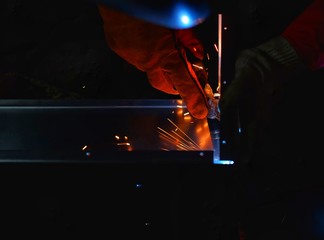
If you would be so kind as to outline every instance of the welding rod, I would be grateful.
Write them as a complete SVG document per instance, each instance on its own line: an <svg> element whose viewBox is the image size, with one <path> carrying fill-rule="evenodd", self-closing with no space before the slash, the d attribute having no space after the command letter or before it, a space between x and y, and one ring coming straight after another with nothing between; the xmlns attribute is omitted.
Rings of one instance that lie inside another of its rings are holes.
<svg viewBox="0 0 324 240"><path fill-rule="evenodd" d="M219 99L221 95L221 77L222 57L222 14L218 14L218 48L214 43L217 52L218 54L218 71L216 89L214 95L214 97ZM216 119L220 120L219 111L218 106L214 103L212 99L209 99L209 106L210 104L209 112L207 118L212 119Z"/></svg>

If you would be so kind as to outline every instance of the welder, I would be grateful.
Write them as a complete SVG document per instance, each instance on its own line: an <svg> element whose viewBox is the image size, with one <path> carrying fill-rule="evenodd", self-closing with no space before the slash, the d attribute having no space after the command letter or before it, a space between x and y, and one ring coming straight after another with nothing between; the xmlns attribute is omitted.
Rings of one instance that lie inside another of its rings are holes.
<svg viewBox="0 0 324 240"><path fill-rule="evenodd" d="M259 136L263 134L262 126L270 120L271 110L275 103L280 100L285 83L306 71L316 71L324 66L323 53L323 1L318 0L313 2L305 1L298 4L288 2L287 6L293 13L290 18L284 16L280 25L275 18L284 15L286 10L274 10L275 3L268 4L254 3L249 4L237 3L232 6L232 12L236 12L241 7L251 13L238 14L236 18L241 29L237 37L242 42L237 55L232 83L221 98L220 107L226 129L235 129L232 119L240 112L244 126L244 135L250 140L246 148L255 148ZM108 8L106 4L99 4L99 12L103 20L105 36L109 47L125 60L135 66L140 70L146 72L148 80L153 87L170 94L180 95L186 104L193 117L201 119L206 117L210 108L208 100L213 98L203 64L205 47L193 28L187 28L174 21L173 30L170 21L165 19L165 25L156 15L163 15L166 10L154 11L144 7L140 12L133 6L134 12L130 12L126 2L117 6L126 12ZM236 137L234 132L230 137L229 141L235 141ZM270 10L274 11L271 17L267 15ZM100 1L104 3L113 3L116 1ZM217 3L213 10L217 13ZM148 9L146 15L144 9ZM147 2L141 0L142 4Z"/></svg>
<svg viewBox="0 0 324 240"><path fill-rule="evenodd" d="M211 4L211 15L223 12L235 15L238 42L233 77L229 85L222 94L219 105L224 132L233 144L240 144L243 150L240 163L249 165L260 157L259 153L270 123L273 119L273 110L280 101L285 97L286 86L293 86L298 77L317 72L321 77L324 64L324 0L319 0L313 1L273 1L269 2L257 1L238 1L234 4L228 3L227 7L218 11L217 4ZM167 18L165 22L157 20L159 12L140 7L132 12L121 4L114 8L114 1L107 0L97 5L103 21L103 27L108 46L124 59L142 71L146 72L148 80L153 87L170 94L180 95L186 104L191 115L198 119L206 118L210 107L207 101L213 98L208 80L208 75L204 70L205 47L202 40L195 34L196 26L182 27L175 22L173 26ZM222 234L217 232L217 219L214 227L216 234L198 232L195 239L230 239L226 234L219 238ZM194 224L199 225L198 221L190 223L192 219L188 217L186 228L188 232L184 240L195 236L194 229ZM265 230L269 236L250 234L247 239L269 239L280 236ZM296 239L296 234L288 231L281 231L281 236L287 239ZM237 121L238 117L241 122L243 132L235 132ZM270 169L267 175L260 178L265 179L273 173ZM264 158L274 158L268 151ZM288 168L282 167L281 173L275 172L279 175ZM247 184L243 188L247 189L251 185ZM244 197L238 195L242 203ZM309 235L304 239L314 239ZM203 67L196 69L197 64ZM248 202L252 199L247 196ZM271 176L269 181L273 183ZM197 189L202 186L198 184ZM192 187L187 191L192 191Z"/></svg>

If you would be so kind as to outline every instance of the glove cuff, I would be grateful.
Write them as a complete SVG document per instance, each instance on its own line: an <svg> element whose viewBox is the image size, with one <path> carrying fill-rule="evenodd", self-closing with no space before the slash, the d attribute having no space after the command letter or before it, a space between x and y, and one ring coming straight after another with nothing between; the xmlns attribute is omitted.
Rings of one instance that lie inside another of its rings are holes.
<svg viewBox="0 0 324 240"><path fill-rule="evenodd" d="M291 45L284 37L280 36L273 38L266 42L258 46L257 49L258 49L264 52L277 62L284 67L284 69L291 73L293 75L295 75L303 71L306 67L302 61L297 54L295 50Z"/></svg>

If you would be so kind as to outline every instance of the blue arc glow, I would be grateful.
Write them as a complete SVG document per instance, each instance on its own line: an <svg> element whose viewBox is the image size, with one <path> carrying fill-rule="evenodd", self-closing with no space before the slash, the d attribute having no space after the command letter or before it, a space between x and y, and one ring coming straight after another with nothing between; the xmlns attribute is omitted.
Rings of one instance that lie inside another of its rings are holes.
<svg viewBox="0 0 324 240"><path fill-rule="evenodd" d="M118 0L90 0L92 1L105 4L109 7L112 7L122 11L130 15L154 24L162 26L173 29L181 29L190 28L200 24L211 14L211 7L210 1L206 0L189 0L191 1L185 0L167 1L160 4L153 4L149 1L141 1L137 2L132 0L126 0L122 1Z"/></svg>
<svg viewBox="0 0 324 240"><path fill-rule="evenodd" d="M206 9L202 10L198 10L192 7L190 7L184 4L178 4L174 6L173 18L172 16L171 19L170 24L175 28L180 28L180 29L192 27L199 24L200 23L209 15L209 11Z"/></svg>
<svg viewBox="0 0 324 240"><path fill-rule="evenodd" d="M187 15L183 15L182 17L181 15L181 22L186 25L190 23L190 19Z"/></svg>
<svg viewBox="0 0 324 240"><path fill-rule="evenodd" d="M234 163L234 161L230 160L214 160L213 164L228 165L233 165Z"/></svg>

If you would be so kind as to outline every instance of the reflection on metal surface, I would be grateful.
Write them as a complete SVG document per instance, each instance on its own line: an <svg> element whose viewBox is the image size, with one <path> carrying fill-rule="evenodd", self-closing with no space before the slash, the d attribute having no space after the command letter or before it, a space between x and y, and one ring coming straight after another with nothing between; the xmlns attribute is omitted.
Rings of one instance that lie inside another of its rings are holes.
<svg viewBox="0 0 324 240"><path fill-rule="evenodd" d="M232 160L216 160L215 159L214 164L229 165L233 165L234 163L234 161Z"/></svg>
<svg viewBox="0 0 324 240"><path fill-rule="evenodd" d="M175 126L174 130L165 130L159 127L156 128L160 131L158 131L161 136L161 138L166 140L169 143L173 145L175 149L180 150L190 151L191 150L195 151L197 150L201 150L200 146L182 130L171 120L168 117L167 120L171 123L174 128ZM168 148L167 148L163 148L161 149L168 150Z"/></svg>
<svg viewBox="0 0 324 240"><path fill-rule="evenodd" d="M115 135L116 145L118 149L119 150L132 151L133 149L130 142L129 143L129 139L128 136L122 136L122 137L118 135Z"/></svg>
<svg viewBox="0 0 324 240"><path fill-rule="evenodd" d="M35 162L45 162L58 161L62 162L81 161L136 162L199 162L212 163L214 154L219 148L214 148L207 120L199 120L192 118L182 100L147 100L90 101L36 100L12 100L0 101L0 162L20 161Z"/></svg>

